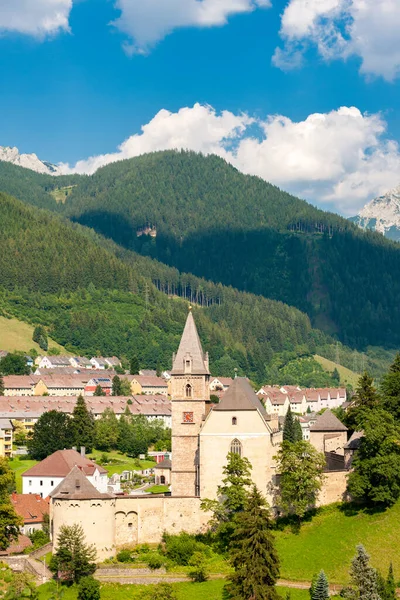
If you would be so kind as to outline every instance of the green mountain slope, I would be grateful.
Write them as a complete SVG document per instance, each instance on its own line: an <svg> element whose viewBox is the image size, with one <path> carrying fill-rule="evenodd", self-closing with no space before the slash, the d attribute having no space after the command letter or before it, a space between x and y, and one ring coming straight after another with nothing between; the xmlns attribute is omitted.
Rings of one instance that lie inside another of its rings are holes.
<svg viewBox="0 0 400 600"><path fill-rule="evenodd" d="M233 375L234 368L260 382L267 378L268 368L277 352L289 360L301 355L310 355L325 346L329 348L332 341L329 337L313 329L307 316L296 309L283 304L203 281L190 275L181 275L174 270L121 248L91 231L44 211L36 209L0 192L0 315L17 318L32 324L41 323L47 327L52 338L72 352L115 354L130 356L135 352L144 366L170 367L172 352L176 349L189 303L161 292L151 283L151 279L157 280L160 290L169 278L184 282L187 300L194 301L197 320L204 345L210 350L212 369L220 374ZM195 307L203 303L204 309Z"/></svg>
<svg viewBox="0 0 400 600"><path fill-rule="evenodd" d="M343 342L363 347L369 344L392 347L400 343L400 247L374 233L361 231L344 218L322 211L255 177L243 175L219 158L212 156L206 157L190 152L175 152L169 151L151 154L109 165L80 180L65 202L63 209L68 217L92 228L128 248L157 259L184 272L293 305L308 314L314 325L328 332L337 334ZM157 227L157 237L136 235L147 224Z"/></svg>

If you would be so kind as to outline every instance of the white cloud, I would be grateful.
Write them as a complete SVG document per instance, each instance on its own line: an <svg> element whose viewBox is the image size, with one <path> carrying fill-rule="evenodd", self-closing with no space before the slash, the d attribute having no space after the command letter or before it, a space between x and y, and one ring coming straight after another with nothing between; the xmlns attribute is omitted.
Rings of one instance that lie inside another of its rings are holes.
<svg viewBox="0 0 400 600"><path fill-rule="evenodd" d="M202 27L220 26L226 24L229 17L236 14L250 12L258 8L270 6L270 0L115 0L115 7L121 11L121 15L112 23L134 42L126 44L126 49L130 52L146 52L149 48L176 28L193 26Z"/></svg>
<svg viewBox="0 0 400 600"><path fill-rule="evenodd" d="M400 178L400 150L396 142L386 139L386 123L379 114L362 114L356 107L343 107L328 113L309 115L305 120L296 122L282 115L273 115L264 120L256 120L245 114L236 115L226 110L219 114L211 107L197 104L192 108L182 108L175 114L163 109L146 125L142 127L141 133L133 135L123 142L116 153L94 157L78 162L73 168L62 164L63 172L93 173L100 166L153 151L179 148L190 149L208 154L213 153L223 157L243 172L256 175L306 199L322 204L327 203L345 214L354 214L365 202L397 185Z"/></svg>
<svg viewBox="0 0 400 600"><path fill-rule="evenodd" d="M360 71L367 75L381 76L390 82L400 74L400 47L398 34L400 27L400 0L290 0L283 13L280 33L284 41L284 47L276 50L273 60L276 66L286 69L294 55L298 63L298 53L304 51L310 43L316 45L321 56L326 59L345 59L352 55L359 56L362 62Z"/></svg>
<svg viewBox="0 0 400 600"><path fill-rule="evenodd" d="M72 7L72 0L0 0L0 32L15 32L40 37L57 33L61 30L69 30L68 20L70 11Z"/></svg>

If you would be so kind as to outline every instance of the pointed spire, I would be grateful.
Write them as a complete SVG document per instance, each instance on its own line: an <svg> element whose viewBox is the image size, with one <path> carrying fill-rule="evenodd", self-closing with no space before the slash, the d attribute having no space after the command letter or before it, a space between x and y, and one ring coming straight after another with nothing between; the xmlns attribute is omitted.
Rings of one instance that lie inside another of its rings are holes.
<svg viewBox="0 0 400 600"><path fill-rule="evenodd" d="M173 358L173 367L171 373L174 375L190 374L197 375L209 375L208 359L208 355L204 353L202 347L190 306L189 311L184 329L177 354Z"/></svg>

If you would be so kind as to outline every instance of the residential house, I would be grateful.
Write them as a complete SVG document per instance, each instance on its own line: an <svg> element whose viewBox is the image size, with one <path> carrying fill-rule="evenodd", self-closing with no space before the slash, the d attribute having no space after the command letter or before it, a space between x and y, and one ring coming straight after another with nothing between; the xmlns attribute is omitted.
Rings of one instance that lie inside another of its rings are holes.
<svg viewBox="0 0 400 600"><path fill-rule="evenodd" d="M69 357L65 356L43 356L39 363L39 368L63 368L70 367L71 365Z"/></svg>
<svg viewBox="0 0 400 600"><path fill-rule="evenodd" d="M22 474L23 494L36 494L45 499L55 489L70 472L75 466L79 469L99 492L106 493L108 481L107 471L102 467L85 457L83 448L80 453L73 449L61 450L55 452Z"/></svg>
<svg viewBox="0 0 400 600"><path fill-rule="evenodd" d="M104 359L108 366L107 368L111 368L114 369L117 367L121 367L121 362L119 358L114 356L112 357L107 357Z"/></svg>
<svg viewBox="0 0 400 600"><path fill-rule="evenodd" d="M318 415L314 412L310 413L306 413L305 415L299 417L299 421L302 429L303 438L306 442L310 440L310 428L316 421L318 417Z"/></svg>
<svg viewBox="0 0 400 600"><path fill-rule="evenodd" d="M50 396L62 397L83 395L85 392L85 386L79 373L72 375L53 375L47 376L45 375L41 376L40 381L37 383L35 395L39 395L39 389L42 395L46 393Z"/></svg>
<svg viewBox="0 0 400 600"><path fill-rule="evenodd" d="M85 357L72 357L68 360L70 360L70 364L76 369L91 369L94 367L93 366L89 359Z"/></svg>
<svg viewBox="0 0 400 600"><path fill-rule="evenodd" d="M24 524L21 528L21 533L27 536L38 530L42 530L47 520L46 516L49 516L49 501L36 494L18 494L14 492L10 498L13 506L17 514L23 518Z"/></svg>
<svg viewBox="0 0 400 600"><path fill-rule="evenodd" d="M94 369L98 370L109 369L109 365L104 357L91 357L90 361Z"/></svg>
<svg viewBox="0 0 400 600"><path fill-rule="evenodd" d="M344 457L344 449L347 444L347 427L328 409L318 416L314 424L310 426L310 442L319 452L340 454Z"/></svg>
<svg viewBox="0 0 400 600"><path fill-rule="evenodd" d="M131 387L131 391L133 395L138 394L145 394L156 395L158 394L166 396L168 395L168 383L162 377L152 376L146 376L136 375L130 377Z"/></svg>
<svg viewBox="0 0 400 600"><path fill-rule="evenodd" d="M209 386L210 390L210 392L219 391L227 391L232 383L234 379L227 377L214 377L216 378L211 378Z"/></svg>
<svg viewBox="0 0 400 600"><path fill-rule="evenodd" d="M112 380L107 377L98 377L94 378L91 378L87 383L84 388L84 392L85 396L93 396L95 391L98 386L100 386L104 394L104 395L108 396L112 394Z"/></svg>
<svg viewBox="0 0 400 600"><path fill-rule="evenodd" d="M4 383L4 396L34 396L34 390L37 380L30 375L9 375L3 377Z"/></svg>
<svg viewBox="0 0 400 600"><path fill-rule="evenodd" d="M266 411L269 415L273 415L277 417L284 417L286 414L290 405L288 395L282 392L278 389L271 386L270 389L262 388L263 392L259 391L258 396L260 400L265 407Z"/></svg>
<svg viewBox="0 0 400 600"><path fill-rule="evenodd" d="M303 415L307 410L307 404L305 395L303 391L295 391L288 394L290 405L291 411L300 415Z"/></svg>
<svg viewBox="0 0 400 600"><path fill-rule="evenodd" d="M13 427L10 419L0 418L0 457L11 458L12 454L13 434Z"/></svg>

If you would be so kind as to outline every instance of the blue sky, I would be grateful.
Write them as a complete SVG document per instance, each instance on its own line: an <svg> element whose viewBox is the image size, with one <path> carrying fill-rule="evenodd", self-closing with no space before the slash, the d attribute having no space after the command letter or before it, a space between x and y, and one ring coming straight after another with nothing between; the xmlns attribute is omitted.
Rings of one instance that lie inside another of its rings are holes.
<svg viewBox="0 0 400 600"><path fill-rule="evenodd" d="M341 0L324 0L326 13L318 14L321 3L315 0L315 13L304 15L304 0L272 0L270 7L265 0L193 0L193 12L182 17L181 0L147 0L149 8L144 8L145 0L59 0L56 25L48 25L51 11L50 0L34 0L44 8L30 15L25 0L15 0L15 15L7 15L6 0L0 0L0 146L17 146L22 153L34 152L41 158L57 163L68 163L71 169L81 160L81 171L90 172L95 167L85 161L89 157L102 157L96 166L119 158L179 145L206 152L216 151L244 171L257 174L324 207L350 214L372 196L400 183L400 76L400 46L396 36L400 23L400 0L380 0L394 6L389 27L371 2L371 15L350 14L353 29L344 26L350 17L340 10ZM361 28L370 45L358 46L354 41ZM207 16L194 12L201 2L208 3ZM360 113L338 113L339 107L356 108ZM117 148L124 140L136 135L120 153ZM155 17L161 1L168 14ZM227 151L225 137L231 138L234 151ZM151 122L150 131L143 133L140 128ZM381 26L382 43L374 31ZM223 110L233 117L222 120ZM336 41L329 34L334 26ZM215 126L222 130L215 137ZM392 20L396 35L392 36Z"/></svg>

